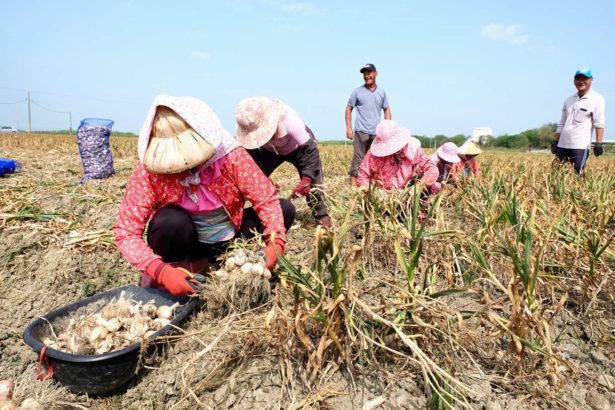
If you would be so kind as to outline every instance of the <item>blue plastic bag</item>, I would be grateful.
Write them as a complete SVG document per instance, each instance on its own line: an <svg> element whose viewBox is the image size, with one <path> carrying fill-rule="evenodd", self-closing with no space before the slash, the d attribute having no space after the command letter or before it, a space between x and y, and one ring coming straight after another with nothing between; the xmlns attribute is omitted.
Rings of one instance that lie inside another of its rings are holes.
<svg viewBox="0 0 615 410"><path fill-rule="evenodd" d="M91 179L105 179L115 174L112 156L109 143L109 139L114 121L106 119L92 118L87 118L82 120L77 132L77 140L84 169L84 175L81 180L81 183L85 183Z"/></svg>
<svg viewBox="0 0 615 410"><path fill-rule="evenodd" d="M4 176L5 174L9 174L19 172L21 171L22 167L20 162L15 160L4 158L0 158L0 177Z"/></svg>

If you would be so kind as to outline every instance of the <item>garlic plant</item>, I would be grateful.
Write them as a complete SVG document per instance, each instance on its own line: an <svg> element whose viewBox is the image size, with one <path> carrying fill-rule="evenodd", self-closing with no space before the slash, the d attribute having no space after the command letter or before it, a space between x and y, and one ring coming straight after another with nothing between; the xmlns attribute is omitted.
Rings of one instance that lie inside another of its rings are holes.
<svg viewBox="0 0 615 410"><path fill-rule="evenodd" d="M66 329L57 336L45 338L42 342L49 347L75 354L89 355L102 354L121 349L148 338L156 332L169 324L179 303L169 306L156 306L153 300L146 303L134 301L122 293L118 299L112 301L106 305L97 313L83 315L77 318L71 318Z"/></svg>

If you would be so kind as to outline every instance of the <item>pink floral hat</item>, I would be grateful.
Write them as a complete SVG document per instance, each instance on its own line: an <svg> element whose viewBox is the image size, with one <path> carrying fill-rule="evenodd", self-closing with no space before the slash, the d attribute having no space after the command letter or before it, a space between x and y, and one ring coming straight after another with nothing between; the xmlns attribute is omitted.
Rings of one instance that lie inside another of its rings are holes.
<svg viewBox="0 0 615 410"><path fill-rule="evenodd" d="M241 145L247 149L255 149L267 143L277 132L281 114L283 114L283 110L281 104L276 100L266 97L259 96L243 99L236 107L236 118L237 126L236 135Z"/></svg>
<svg viewBox="0 0 615 410"><path fill-rule="evenodd" d="M457 146L452 142L446 142L440 146L437 150L437 156L441 159L449 163L457 163L461 161L457 154Z"/></svg>
<svg viewBox="0 0 615 410"><path fill-rule="evenodd" d="M376 136L369 151L376 157L384 157L396 153L406 146L410 141L411 136L410 132L407 128L401 127L393 120L384 120L377 125L376 132Z"/></svg>
<svg viewBox="0 0 615 410"><path fill-rule="evenodd" d="M405 147L405 153L406 157L410 159L414 159L419 152L422 154L421 143L418 139L414 137L410 137L408 143ZM402 127L405 131L406 129L409 134L411 132L410 131L403 127Z"/></svg>

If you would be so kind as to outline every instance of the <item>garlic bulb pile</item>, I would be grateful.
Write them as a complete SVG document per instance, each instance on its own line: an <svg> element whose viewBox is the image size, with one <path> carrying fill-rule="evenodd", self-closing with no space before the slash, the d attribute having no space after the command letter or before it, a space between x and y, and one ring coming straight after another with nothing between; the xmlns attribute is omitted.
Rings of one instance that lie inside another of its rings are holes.
<svg viewBox="0 0 615 410"><path fill-rule="evenodd" d="M41 341L49 347L75 354L89 355L102 354L121 349L148 338L153 334L170 323L178 303L171 306L156 306L153 300L146 303L138 302L128 298L122 293L118 299L112 301L103 307L98 313L83 315L78 318L71 318L66 329L57 336L45 338Z"/></svg>
<svg viewBox="0 0 615 410"><path fill-rule="evenodd" d="M212 275L222 281L226 280L240 273L244 275L253 275L267 280L271 279L271 272L266 267L264 259L252 251L239 248L233 251L233 253L228 256L219 270L212 272Z"/></svg>
<svg viewBox="0 0 615 410"><path fill-rule="evenodd" d="M271 293L271 273L266 267L263 257L248 249L236 247L221 264L221 268L211 272L212 280L204 285L200 296L205 302L208 310L215 315L222 316L232 312L240 312L260 305L270 299Z"/></svg>

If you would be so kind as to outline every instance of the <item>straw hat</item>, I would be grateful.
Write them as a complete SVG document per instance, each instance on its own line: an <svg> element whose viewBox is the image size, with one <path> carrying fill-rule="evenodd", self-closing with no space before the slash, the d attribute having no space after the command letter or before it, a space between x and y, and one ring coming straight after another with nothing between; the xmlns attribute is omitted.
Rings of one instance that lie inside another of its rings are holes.
<svg viewBox="0 0 615 410"><path fill-rule="evenodd" d="M377 125L376 132L376 136L370 148L370 152L377 157L384 157L390 155L399 151L407 145L410 141L411 136L410 132L407 128L401 127L393 120L384 120Z"/></svg>
<svg viewBox="0 0 615 410"><path fill-rule="evenodd" d="M149 141L143 160L143 165L152 172L162 174L173 174L193 168L210 159L216 152L216 148L199 134L174 111L170 108L161 105L156 108Z"/></svg>
<svg viewBox="0 0 615 410"><path fill-rule="evenodd" d="M278 126L282 109L281 104L274 100L266 97L257 96L244 99L236 105L236 118L237 126L236 135L241 145L247 149L255 149L267 143L274 135L278 130Z"/></svg>
<svg viewBox="0 0 615 410"><path fill-rule="evenodd" d="M461 155L471 156L472 155L478 155L482 153L482 151L476 142L473 141L469 139L457 149L457 153Z"/></svg>
<svg viewBox="0 0 615 410"><path fill-rule="evenodd" d="M440 146L437 150L437 156L441 159L449 163L457 163L461 161L457 154L457 146L452 142L446 142Z"/></svg>

